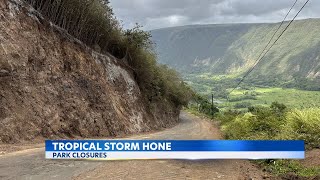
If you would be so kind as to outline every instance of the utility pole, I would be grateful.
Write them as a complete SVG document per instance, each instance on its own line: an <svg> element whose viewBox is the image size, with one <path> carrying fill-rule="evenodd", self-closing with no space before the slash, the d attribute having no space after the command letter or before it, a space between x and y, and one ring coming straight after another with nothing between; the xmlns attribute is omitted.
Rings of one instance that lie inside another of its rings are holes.
<svg viewBox="0 0 320 180"><path fill-rule="evenodd" d="M211 112L212 118L211 116L212 120L214 116L214 108L213 101L214 97L213 99L213 94L212 92L211 103Z"/></svg>

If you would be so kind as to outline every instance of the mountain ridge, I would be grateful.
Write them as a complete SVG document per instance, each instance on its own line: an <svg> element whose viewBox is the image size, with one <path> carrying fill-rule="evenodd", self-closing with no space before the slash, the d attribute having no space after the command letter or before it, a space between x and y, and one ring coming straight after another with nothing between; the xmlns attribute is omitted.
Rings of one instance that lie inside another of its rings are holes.
<svg viewBox="0 0 320 180"><path fill-rule="evenodd" d="M247 24L245 25L252 24L257 24L255 25L264 24L279 24L282 22L278 21L276 22L244 22L228 23L223 23L201 24L191 24L176 26L163 27L149 30L150 32L159 30L175 28L186 27L199 26L203 26L220 25L232 25ZM320 18L305 18L303 19L298 19L294 21L316 20L320 20ZM284 23L291 21L289 20L285 20Z"/></svg>
<svg viewBox="0 0 320 180"><path fill-rule="evenodd" d="M206 73L214 75L230 75L239 77L251 67L273 34L279 23L239 23L235 24L225 24L193 25L165 28L151 31L153 39L156 44L156 51L159 55L159 62L175 68L179 71L186 74L193 73L197 74ZM306 79L319 81L320 77L320 51L319 47L320 43L320 19L316 18L307 19L294 21L288 29L252 73L250 78L260 77L258 81L268 78L278 79L283 82L298 79ZM286 20L272 41L273 42L283 29L289 23Z"/></svg>

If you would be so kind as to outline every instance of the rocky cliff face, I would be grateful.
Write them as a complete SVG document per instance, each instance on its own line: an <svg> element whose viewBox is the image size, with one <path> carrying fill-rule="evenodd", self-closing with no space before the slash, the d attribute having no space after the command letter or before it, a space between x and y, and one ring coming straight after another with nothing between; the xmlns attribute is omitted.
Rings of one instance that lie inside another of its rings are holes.
<svg viewBox="0 0 320 180"><path fill-rule="evenodd" d="M0 142L15 142L23 140L30 140L41 137L48 138L70 138L79 136L84 137L113 136L146 131L163 127L171 126L177 122L179 112L178 108L164 102L157 104L152 108L145 106L139 87L133 77L132 72L124 62L109 55L102 55L92 50L68 35L62 30L47 22L30 7L17 0L0 0Z"/></svg>

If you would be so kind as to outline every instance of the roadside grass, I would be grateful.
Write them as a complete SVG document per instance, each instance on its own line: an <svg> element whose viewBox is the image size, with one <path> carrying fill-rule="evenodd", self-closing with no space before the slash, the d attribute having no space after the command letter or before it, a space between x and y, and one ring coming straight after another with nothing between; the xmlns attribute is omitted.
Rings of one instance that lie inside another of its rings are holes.
<svg viewBox="0 0 320 180"><path fill-rule="evenodd" d="M309 148L320 148L320 108L308 108L310 109L296 110L298 109L292 110L286 113L285 120L284 124L281 125L280 132L276 137L278 139L300 139L305 140L306 146Z"/></svg>
<svg viewBox="0 0 320 180"><path fill-rule="evenodd" d="M225 138L232 140L236 139L251 140L259 140L263 139L267 140L294 139L304 140L306 144L306 149L320 148L320 108L291 109L280 103L272 103L272 106L256 106L248 108L246 113L236 110L223 111L215 115L215 120L219 121L220 127ZM297 160L257 160L252 162L259 164L262 168L278 177L284 177L293 175L293 177L310 178L316 178L320 177L320 166L305 166L301 164L301 161ZM198 112L196 108L191 108L186 110L198 116L211 118L209 116ZM266 92L274 92L269 89L262 89Z"/></svg>
<svg viewBox="0 0 320 180"><path fill-rule="evenodd" d="M307 150L316 148L320 148L320 91L311 91L286 88L268 87L246 87L242 89L236 89L229 96L229 101L221 97L215 97L223 103L217 104L221 112L215 115L215 120L219 121L220 127L224 135L225 139L245 139L258 140L263 139L268 140L291 139L299 139L305 141ZM278 177L297 177L303 179L311 179L320 177L320 166L305 166L298 160L259 160L253 162L257 163L264 169ZM206 98L211 93L210 84L202 84L202 93ZM189 111L198 116L210 117L199 112L194 108ZM284 110L282 106L286 107Z"/></svg>
<svg viewBox="0 0 320 180"><path fill-rule="evenodd" d="M249 112L245 113L223 112L217 117L220 122L221 120L221 127L226 139L248 139L259 140L263 139L272 140L277 140L281 139L286 140L294 140L296 139L305 141L306 147L307 149L320 148L320 108L307 108L299 110L297 109L288 109L282 104L274 103L269 107L253 107L249 108ZM301 164L299 160L275 160L271 161L265 160L267 161L256 161L265 169L278 176L282 175L286 175L289 173L299 177L311 177L320 176L320 166L306 167Z"/></svg>
<svg viewBox="0 0 320 180"><path fill-rule="evenodd" d="M301 110L295 109L288 109L282 104L274 103L269 107L252 107L248 109L249 112L244 113L240 112L236 113L232 111L228 111L218 114L217 118L221 123L221 128L227 139L251 139L258 140L262 139L287 140L296 140L294 139L304 140L307 148L309 149L316 148L320 148L320 108L310 108Z"/></svg>
<svg viewBox="0 0 320 180"><path fill-rule="evenodd" d="M320 166L309 167L305 167L297 160L273 160L268 162L266 161L256 161L259 165L263 167L264 169L265 170L274 174L278 176L282 176L286 174L293 174L297 176L304 177L315 177L320 175Z"/></svg>

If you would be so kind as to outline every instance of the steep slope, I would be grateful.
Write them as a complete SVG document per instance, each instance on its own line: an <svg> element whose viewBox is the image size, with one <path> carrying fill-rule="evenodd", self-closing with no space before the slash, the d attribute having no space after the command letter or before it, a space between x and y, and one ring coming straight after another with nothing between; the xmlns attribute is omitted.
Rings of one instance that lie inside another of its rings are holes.
<svg viewBox="0 0 320 180"><path fill-rule="evenodd" d="M220 74L227 74L237 76L249 69L253 64L279 24L239 24L217 25L198 25L152 30L153 39L157 44L156 49L159 54L159 62L175 67L182 72L205 73L209 73L215 75ZM320 80L320 53L319 49L320 39L320 19L308 19L294 22L287 31L271 50L264 59L251 74L251 78L258 78L259 80L278 79L285 81L304 78L311 80ZM283 25L281 30L286 26L288 22Z"/></svg>
<svg viewBox="0 0 320 180"><path fill-rule="evenodd" d="M224 55L233 42L237 40L247 32L252 25L236 24L234 25L201 25L187 26L168 28L160 29L151 31L153 40L155 41L157 50L159 54L159 58L160 62L171 65L177 67L182 67L187 68L193 65L197 62L201 62L209 66L210 59L218 59L224 56Z"/></svg>
<svg viewBox="0 0 320 180"><path fill-rule="evenodd" d="M15 142L23 140L33 140L37 138L56 138L110 136L146 131L173 125L178 121L179 108L166 102L160 102L154 105L158 108L150 108L145 106L142 95L131 70L127 67L123 61L117 59L110 55L102 55L92 50L60 29L45 20L29 7L22 5L22 1L0 1L0 142Z"/></svg>

